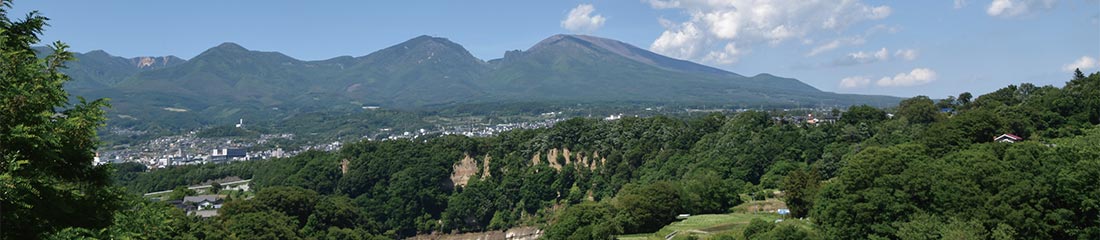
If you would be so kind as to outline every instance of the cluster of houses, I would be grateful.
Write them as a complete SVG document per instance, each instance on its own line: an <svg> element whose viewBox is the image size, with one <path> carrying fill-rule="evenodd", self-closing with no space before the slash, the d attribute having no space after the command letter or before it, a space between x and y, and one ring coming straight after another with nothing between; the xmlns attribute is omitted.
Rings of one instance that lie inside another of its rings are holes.
<svg viewBox="0 0 1100 240"><path fill-rule="evenodd" d="M187 196L180 200L174 200L167 202L170 204L185 211L189 215L193 215L205 218L216 216L218 215L218 211L222 206L224 199L218 195L200 195L196 196Z"/></svg>

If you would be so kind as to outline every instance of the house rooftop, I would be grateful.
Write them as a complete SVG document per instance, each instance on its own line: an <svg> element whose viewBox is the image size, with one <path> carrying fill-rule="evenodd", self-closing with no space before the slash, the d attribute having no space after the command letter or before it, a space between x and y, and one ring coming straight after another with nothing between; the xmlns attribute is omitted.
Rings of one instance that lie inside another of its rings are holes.
<svg viewBox="0 0 1100 240"><path fill-rule="evenodd" d="M217 195L200 195L196 196L188 196L184 197L183 201L184 203L193 202L197 203L200 202L204 201L211 202L215 202L221 199L221 197Z"/></svg>
<svg viewBox="0 0 1100 240"><path fill-rule="evenodd" d="M1005 134L1003 134L995 138L995 139L999 139L1006 138L1016 141L1023 140L1023 138L1013 134L1007 133Z"/></svg>

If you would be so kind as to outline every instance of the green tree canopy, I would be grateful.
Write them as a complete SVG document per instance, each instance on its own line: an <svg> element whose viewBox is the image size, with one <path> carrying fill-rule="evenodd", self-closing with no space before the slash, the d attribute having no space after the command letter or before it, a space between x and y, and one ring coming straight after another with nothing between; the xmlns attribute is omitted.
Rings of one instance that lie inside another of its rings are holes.
<svg viewBox="0 0 1100 240"><path fill-rule="evenodd" d="M939 109L937 109L933 101L926 96L917 96L912 98L907 99L900 102L897 110L898 115L906 119L912 123L930 123L937 120Z"/></svg>
<svg viewBox="0 0 1100 240"><path fill-rule="evenodd" d="M45 234L69 227L102 228L108 226L121 199L118 188L110 187L108 168L93 166L91 162L97 144L96 129L103 125L106 100L85 101L82 97L74 104L69 103L69 96L61 86L70 79L60 71L65 62L74 59L64 43L56 42L50 46L52 52L40 59L30 46L37 44L48 19L33 11L20 20L12 20L7 15L13 1L2 0L0 8L0 172L0 216L3 220L0 229L1 239L36 239Z"/></svg>
<svg viewBox="0 0 1100 240"><path fill-rule="evenodd" d="M873 107L866 105L855 106L849 107L848 111L841 116L840 121L846 123L850 124L867 123L876 123L882 121L886 119L886 114L883 110Z"/></svg>

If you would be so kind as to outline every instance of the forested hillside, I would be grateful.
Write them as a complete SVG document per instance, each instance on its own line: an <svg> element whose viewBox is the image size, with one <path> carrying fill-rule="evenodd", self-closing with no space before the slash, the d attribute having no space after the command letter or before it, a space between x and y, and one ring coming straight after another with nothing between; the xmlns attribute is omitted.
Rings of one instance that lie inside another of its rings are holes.
<svg viewBox="0 0 1100 240"><path fill-rule="evenodd" d="M284 159L166 169L143 173L120 171L116 183L138 193L229 176L251 178L259 191L255 199L231 201L213 221L172 220L179 226L163 230L187 235L245 237L265 227L276 227L279 238L322 238L355 234L389 238L407 237L419 233L497 230L523 225L544 227L547 238L607 238L615 234L651 232L672 221L677 214L723 213L741 202L739 194L779 188L796 217L810 217L817 227L804 236L832 239L885 238L896 239L953 238L1000 239L1033 238L1045 239L1096 238L1100 232L1097 202L1100 198L1100 139L1099 116L1100 74L1078 74L1063 87L1010 86L972 99L969 92L937 102L923 96L907 99L888 117L887 111L867 106L850 107L836 123L811 124L787 121L775 114L756 112L677 119L664 117L632 118L610 121L577 118L546 129L512 131L486 138L448 136L426 139L354 143L335 153L317 152ZM470 155L478 169L463 186L456 186L451 177L460 160ZM996 143L993 138L1008 132L1026 139L1017 143ZM350 162L346 173L340 169L342 159Z"/></svg>
<svg viewBox="0 0 1100 240"><path fill-rule="evenodd" d="M367 106L406 111L447 111L455 107L481 106L478 111L500 111L489 107L505 104L570 106L600 104L618 107L644 103L647 107L698 106L793 108L799 106L845 106L863 104L892 107L899 99L895 97L825 92L797 80L764 73L753 76L745 76L692 62L670 58L615 40L583 35L553 35L524 51L509 51L503 58L486 61L476 58L461 45L441 37L419 36L363 56L345 56L313 61L299 60L278 52L251 50L233 43L222 43L186 60L171 57L123 58L96 51L80 54L62 70L74 79L65 88L80 96L112 99L113 108L108 117L109 127L149 132L153 135L176 133L243 118L258 123L282 124L285 119L313 113L354 113ZM42 55L50 50L39 48Z"/></svg>
<svg viewBox="0 0 1100 240"><path fill-rule="evenodd" d="M1100 72L1086 76L1078 70L1063 87L1024 85L1007 87L975 98L969 92L937 101L924 96L907 99L891 110L859 105L837 112L840 120L809 123L776 113L751 111L729 115L714 114L687 118L655 117L606 120L575 118L545 129L515 130L488 137L443 136L403 140L354 142L335 152L309 152L289 158L147 170L135 164L91 165L97 144L96 130L105 125L107 100L79 100L72 104L63 86L70 78L61 71L74 57L60 41L52 44L47 55L34 50L47 19L34 12L14 21L6 16L12 0L0 0L0 185L0 239L399 239L421 233L445 233L495 230L528 225L544 229L546 239L606 239L621 234L652 232L675 220L677 214L725 213L742 201L739 195L762 196L779 188L794 217L807 218L814 224L805 229L753 220L742 235L715 238L906 239L1100 239L1100 91ZM179 189L166 198L178 199L188 192L186 186L229 177L250 179L255 195L230 194L215 218L192 216L165 202L144 198L140 194L154 190ZM1013 142L994 141L1006 133ZM656 65L674 69L675 62Z"/></svg>

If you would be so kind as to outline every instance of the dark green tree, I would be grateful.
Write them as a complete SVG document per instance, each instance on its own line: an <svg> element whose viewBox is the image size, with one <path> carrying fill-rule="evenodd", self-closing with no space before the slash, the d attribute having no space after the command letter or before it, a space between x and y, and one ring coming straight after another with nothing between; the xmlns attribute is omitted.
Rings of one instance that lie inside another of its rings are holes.
<svg viewBox="0 0 1100 240"><path fill-rule="evenodd" d="M262 211L230 216L225 221L226 228L233 239L277 240L301 239L297 232L298 222L292 217L276 211Z"/></svg>
<svg viewBox="0 0 1100 240"><path fill-rule="evenodd" d="M806 217L812 208L820 183L820 177L816 170L806 171L799 169L789 173L783 180L781 184L781 188L784 192L784 199L791 212L792 217L797 218Z"/></svg>
<svg viewBox="0 0 1100 240"><path fill-rule="evenodd" d="M898 108L898 115L906 119L912 123L917 123L921 124L935 122L937 118L939 110L935 106L934 102L926 96L917 96L912 98L907 99L900 102Z"/></svg>
<svg viewBox="0 0 1100 240"><path fill-rule="evenodd" d="M60 42L53 43L48 54L41 59L30 46L39 43L39 37L48 19L33 11L20 20L9 19L8 13L13 1L1 0L0 5L0 210L0 239L36 239L45 234L69 227L97 229L106 227L111 221L114 212L119 206L121 198L120 191L109 184L108 167L93 166L91 162L98 143L96 129L103 125L106 100L87 101L80 97L73 105L62 86L70 78L61 72L66 61L73 60L73 54L67 51L68 46Z"/></svg>
<svg viewBox="0 0 1100 240"><path fill-rule="evenodd" d="M973 95L969 92L962 92L964 93L960 93L956 100L960 106L967 106L972 101Z"/></svg>
<svg viewBox="0 0 1100 240"><path fill-rule="evenodd" d="M551 226L546 233L545 239L613 239L613 235L621 233L619 226L613 219L614 211L610 205L602 203L587 202L572 206L566 209Z"/></svg>
<svg viewBox="0 0 1100 240"><path fill-rule="evenodd" d="M772 230L775 226L774 224L758 218L753 218L745 229L742 233L745 239L753 239L754 236L768 232Z"/></svg>
<svg viewBox="0 0 1100 240"><path fill-rule="evenodd" d="M883 110L873 107L866 105L860 105L858 106L853 106L849 107L848 111L842 114L840 121L848 124L869 123L876 123L882 121L886 119L886 114Z"/></svg>
<svg viewBox="0 0 1100 240"><path fill-rule="evenodd" d="M297 187L269 187L258 192L254 200L267 209L278 211L288 216L295 218L296 223L304 224L312 213L319 199L318 194L314 191ZM295 226L296 229L303 226Z"/></svg>
<svg viewBox="0 0 1100 240"><path fill-rule="evenodd" d="M668 182L657 182L651 184L634 186L630 185L626 186L616 197L614 204L615 209L619 209L615 220L622 222L624 233L652 232L675 220L675 217L683 211L681 204L681 191L676 184Z"/></svg>
<svg viewBox="0 0 1100 240"><path fill-rule="evenodd" d="M955 109L957 106L957 101L955 97L953 96L948 96L947 98L943 99L940 100L936 102L935 106L940 109L946 109L944 108L951 109Z"/></svg>
<svg viewBox="0 0 1100 240"><path fill-rule="evenodd" d="M211 193L215 194L219 193L219 192L223 187L220 183L216 182L215 182L211 184L210 191Z"/></svg>
<svg viewBox="0 0 1100 240"><path fill-rule="evenodd" d="M167 199L165 200L181 200L185 197L187 196L191 196L197 194L196 191L190 189L186 186L178 186L170 192Z"/></svg>

